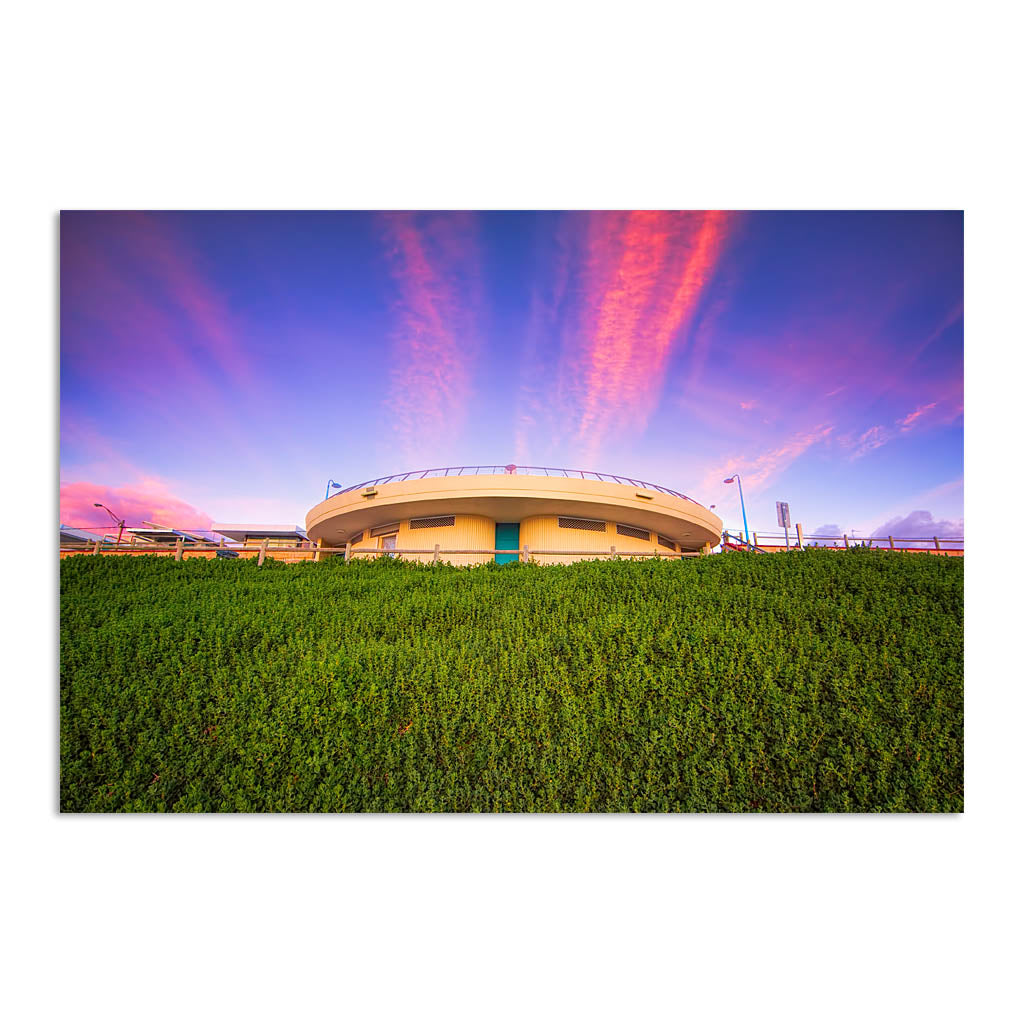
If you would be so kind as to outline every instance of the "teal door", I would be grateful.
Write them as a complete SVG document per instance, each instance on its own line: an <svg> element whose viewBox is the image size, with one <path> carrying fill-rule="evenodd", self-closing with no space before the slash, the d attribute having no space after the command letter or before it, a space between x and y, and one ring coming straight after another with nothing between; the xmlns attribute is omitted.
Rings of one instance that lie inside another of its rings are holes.
<svg viewBox="0 0 1024 1024"><path fill-rule="evenodd" d="M495 534L495 550L519 550L519 523L496 523ZM518 554L499 554L494 557L497 564L503 564L511 562L517 562L519 558Z"/></svg>

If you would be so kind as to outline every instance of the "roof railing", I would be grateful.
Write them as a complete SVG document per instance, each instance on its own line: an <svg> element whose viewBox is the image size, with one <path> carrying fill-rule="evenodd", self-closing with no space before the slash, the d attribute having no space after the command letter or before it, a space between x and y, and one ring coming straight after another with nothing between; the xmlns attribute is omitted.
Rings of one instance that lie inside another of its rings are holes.
<svg viewBox="0 0 1024 1024"><path fill-rule="evenodd" d="M403 482L411 479L471 475L517 474L587 479L609 482L652 490L700 505L700 503L682 493L667 487L637 478L587 470L537 466L521 466L509 465L437 467L394 474L362 482L340 489L337 493L344 493L394 482Z"/></svg>

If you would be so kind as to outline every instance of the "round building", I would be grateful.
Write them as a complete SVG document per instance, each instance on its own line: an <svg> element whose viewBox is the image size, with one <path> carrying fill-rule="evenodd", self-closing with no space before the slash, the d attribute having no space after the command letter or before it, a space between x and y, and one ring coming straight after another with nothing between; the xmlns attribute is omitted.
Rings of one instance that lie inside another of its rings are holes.
<svg viewBox="0 0 1024 1024"><path fill-rule="evenodd" d="M588 471L511 465L507 466L447 467L412 471L348 486L312 508L306 516L306 534L319 548L343 548L350 557L375 557L392 552L406 560L429 561L437 559L458 565L518 561L521 553L537 563L550 564L603 556L674 555L710 550L721 538L722 522L713 512L678 491L638 479Z"/></svg>

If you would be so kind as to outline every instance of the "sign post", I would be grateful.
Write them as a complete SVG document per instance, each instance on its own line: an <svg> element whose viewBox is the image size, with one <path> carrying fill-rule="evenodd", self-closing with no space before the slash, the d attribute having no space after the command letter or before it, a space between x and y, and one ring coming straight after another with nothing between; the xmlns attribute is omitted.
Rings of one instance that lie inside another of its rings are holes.
<svg viewBox="0 0 1024 1024"><path fill-rule="evenodd" d="M789 506L787 502L776 501L778 525L785 529L785 542L786 550L789 550L788 530L791 524Z"/></svg>

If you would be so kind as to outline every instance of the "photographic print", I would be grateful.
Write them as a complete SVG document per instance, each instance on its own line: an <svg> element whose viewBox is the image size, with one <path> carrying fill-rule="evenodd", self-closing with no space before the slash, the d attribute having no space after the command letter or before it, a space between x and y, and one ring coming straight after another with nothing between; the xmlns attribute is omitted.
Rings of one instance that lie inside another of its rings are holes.
<svg viewBox="0 0 1024 1024"><path fill-rule="evenodd" d="M959 812L963 810L963 214L958 211L66 211L60 215L60 809L65 812Z"/></svg>

